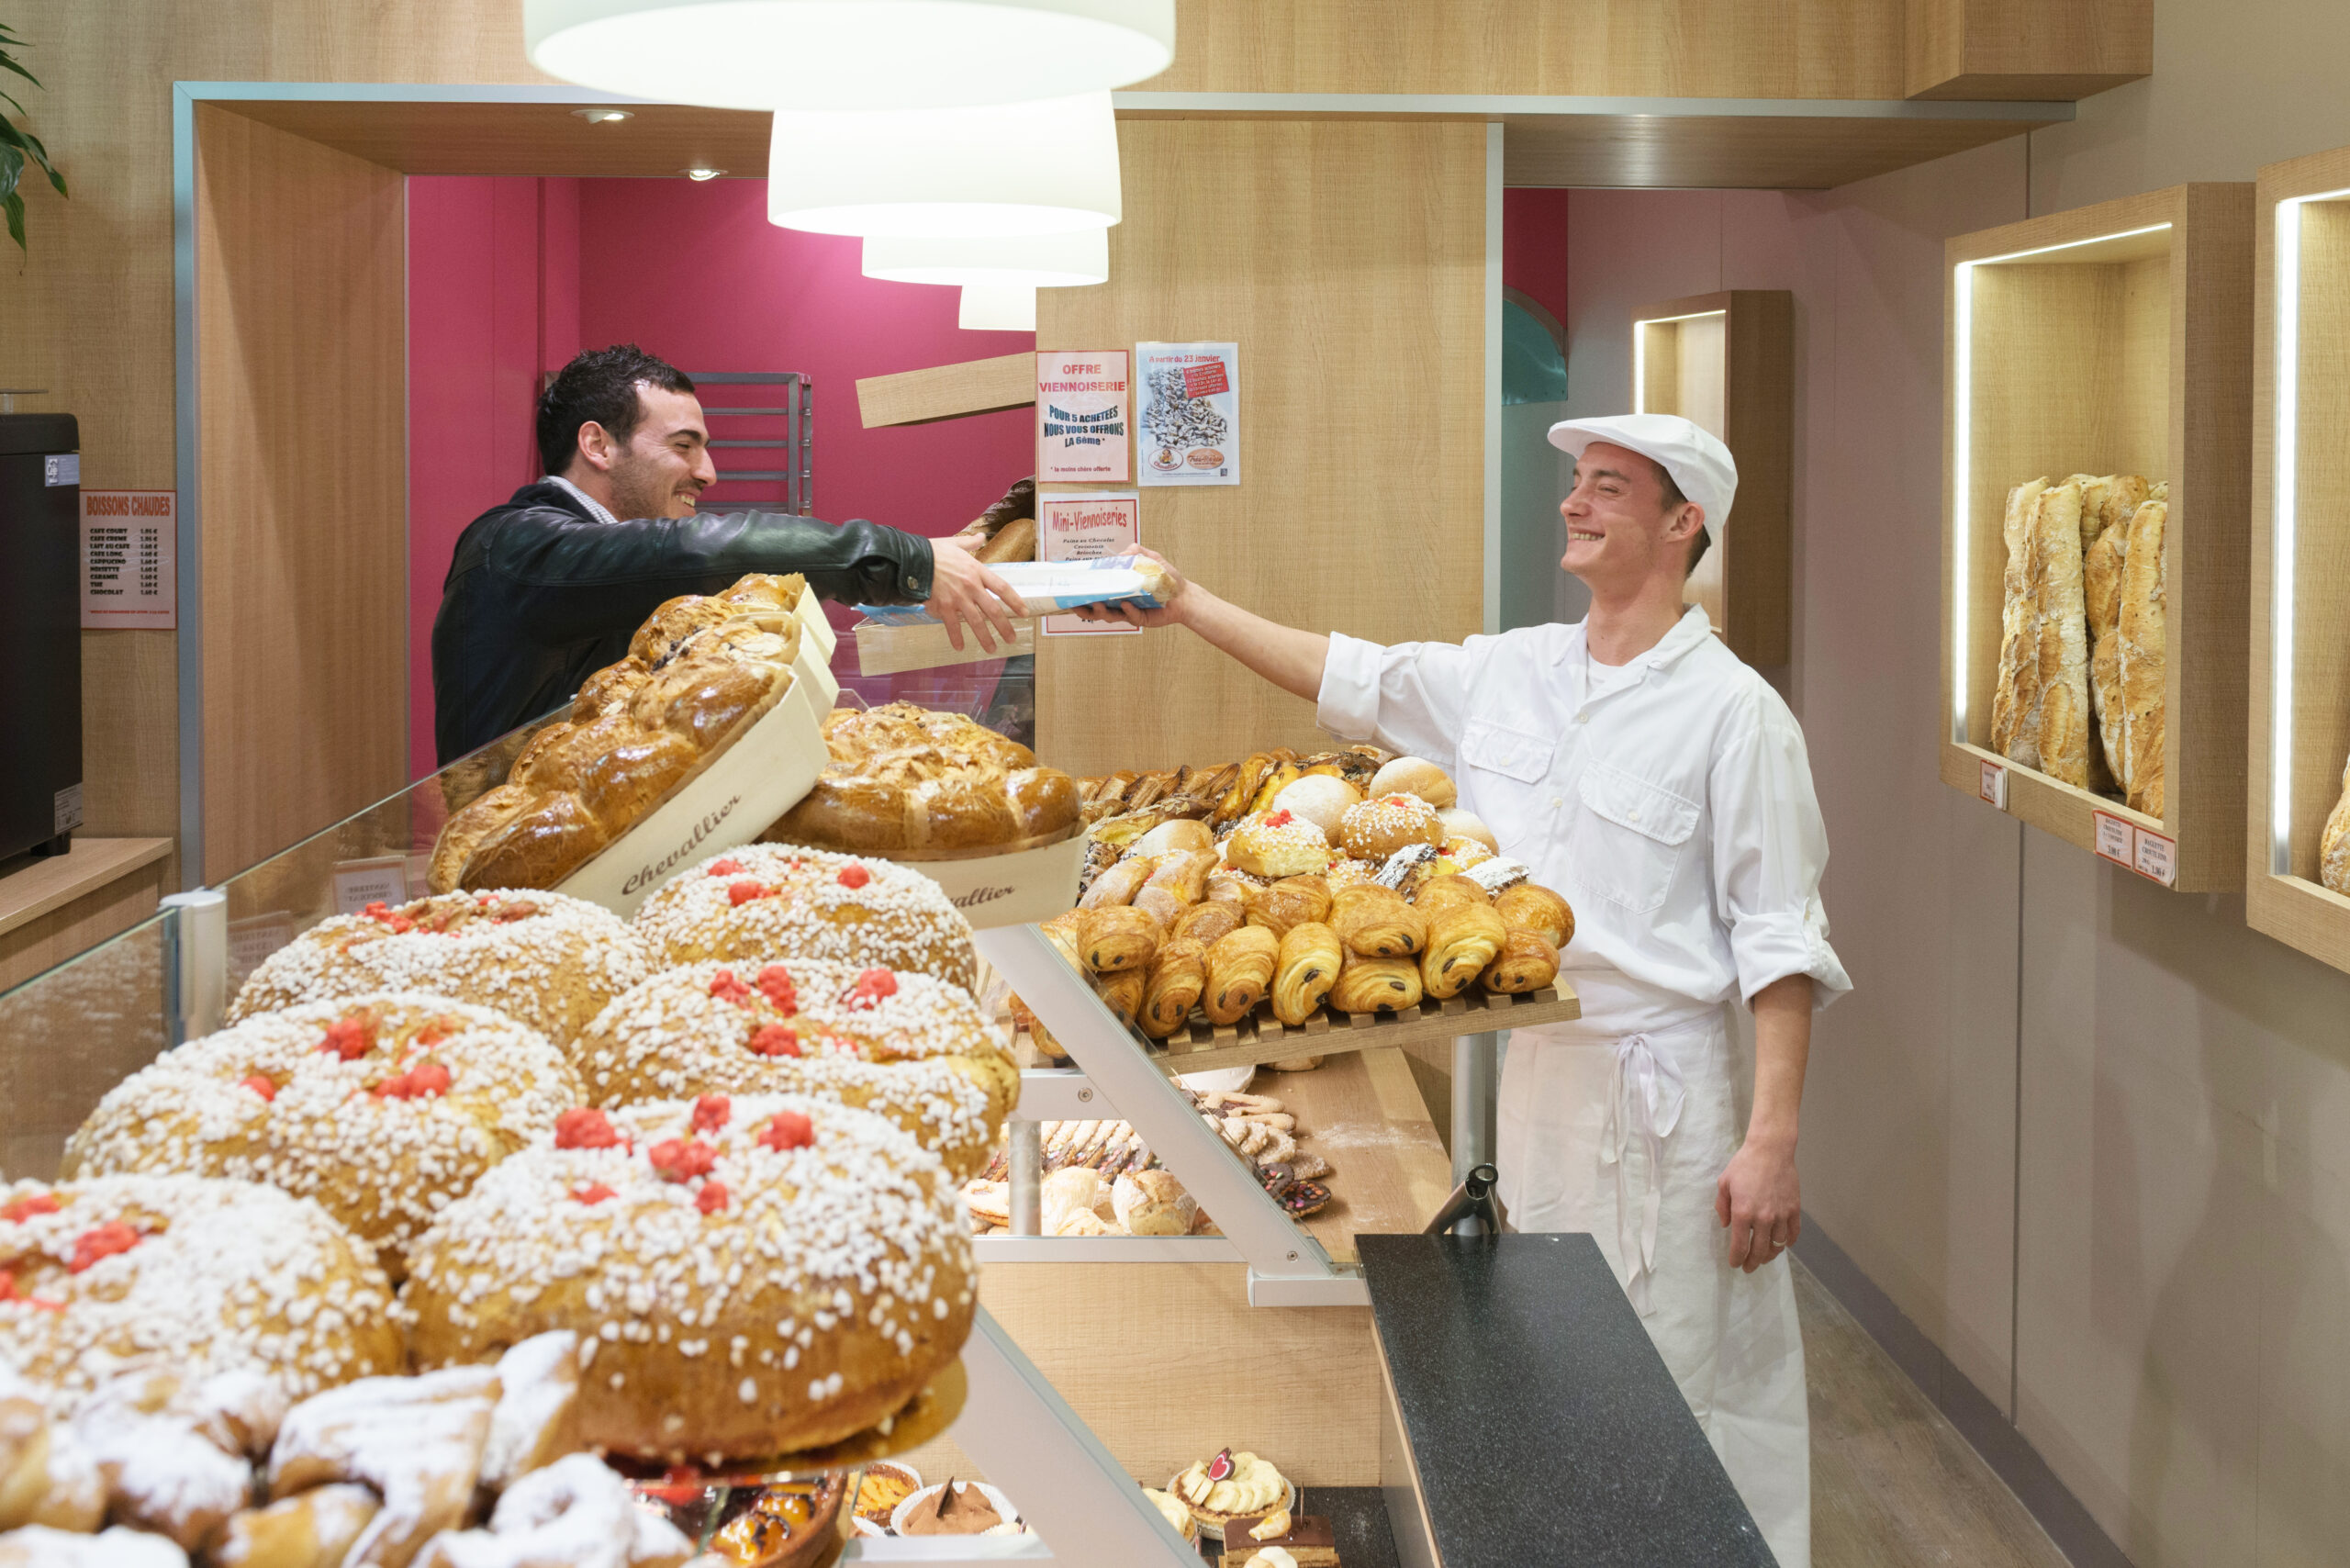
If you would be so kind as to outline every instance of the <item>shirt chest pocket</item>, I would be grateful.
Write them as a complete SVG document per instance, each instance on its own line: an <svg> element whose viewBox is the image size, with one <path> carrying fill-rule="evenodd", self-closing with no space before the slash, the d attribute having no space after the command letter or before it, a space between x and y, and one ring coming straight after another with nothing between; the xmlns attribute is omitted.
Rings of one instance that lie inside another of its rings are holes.
<svg viewBox="0 0 2350 1568"><path fill-rule="evenodd" d="M1539 782L1548 771L1556 748L1556 739L1481 720L1469 722L1464 728L1459 754L1465 764L1528 786Z"/></svg>
<svg viewBox="0 0 2350 1568"><path fill-rule="evenodd" d="M1595 892L1634 913L1649 913L1662 905L1700 816L1698 804L1675 791L1617 767L1595 763L1585 769L1578 787L1583 809L1570 848L1577 879Z"/></svg>

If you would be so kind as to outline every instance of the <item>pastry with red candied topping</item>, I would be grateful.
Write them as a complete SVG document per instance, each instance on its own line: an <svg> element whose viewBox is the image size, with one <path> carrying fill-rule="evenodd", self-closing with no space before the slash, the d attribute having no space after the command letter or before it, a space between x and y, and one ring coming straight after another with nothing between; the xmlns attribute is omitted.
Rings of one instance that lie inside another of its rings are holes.
<svg viewBox="0 0 2350 1568"><path fill-rule="evenodd" d="M110 1091L68 1142L62 1169L67 1176L173 1172L263 1182L319 1203L398 1279L406 1249L447 1202L464 1193L491 1165L553 1131L557 1113L580 1102L583 1088L566 1059L542 1035L486 1008L414 993L378 992L262 1014L167 1052Z"/></svg>
<svg viewBox="0 0 2350 1568"><path fill-rule="evenodd" d="M248 978L229 1013L230 1023L303 1003L380 991L420 991L488 1007L536 1030L559 1046L567 1042L613 997L643 979L649 969L640 939L629 924L593 902L543 890L443 893L394 906L374 902L359 914L336 916L312 927L267 958Z"/></svg>
<svg viewBox="0 0 2350 1568"><path fill-rule="evenodd" d="M977 1282L967 1232L941 1161L885 1118L810 1095L746 1095L566 1112L553 1137L503 1162L446 1209L412 1251L404 1306L420 1367L486 1361L532 1335L565 1327L579 1334L585 1361L575 1418L581 1441L624 1454L674 1461L766 1456L845 1439L901 1409L958 1351L971 1327Z"/></svg>
<svg viewBox="0 0 2350 1568"><path fill-rule="evenodd" d="M575 1042L572 1057L595 1103L606 1105L717 1094L803 1092L883 1114L939 1156L958 1182L984 1168L1019 1092L1019 1072L1006 1032L988 1021L967 991L927 975L794 958L782 962L705 961L662 971L612 1002Z"/></svg>
<svg viewBox="0 0 2350 1568"><path fill-rule="evenodd" d="M654 894L633 917L655 965L667 966L712 959L815 958L928 974L975 992L978 969L968 922L934 880L893 863L788 846L753 844L680 872Z"/></svg>
<svg viewBox="0 0 2350 1568"><path fill-rule="evenodd" d="M240 1368L261 1372L292 1400L354 1379L400 1371L406 1354L388 1282L373 1258L316 1204L269 1186L185 1175L134 1175L0 1186L0 1361L47 1392L52 1410L67 1414L95 1389L138 1363L159 1358L189 1381Z"/></svg>

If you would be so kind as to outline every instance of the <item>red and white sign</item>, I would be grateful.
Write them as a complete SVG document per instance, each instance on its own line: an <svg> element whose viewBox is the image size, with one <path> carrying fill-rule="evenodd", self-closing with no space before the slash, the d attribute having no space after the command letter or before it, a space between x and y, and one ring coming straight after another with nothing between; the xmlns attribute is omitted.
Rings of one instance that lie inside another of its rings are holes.
<svg viewBox="0 0 2350 1568"><path fill-rule="evenodd" d="M2126 820L2104 811L2094 811L2093 815L2095 836L2095 850L2098 855L2127 868L2135 869L2135 827Z"/></svg>
<svg viewBox="0 0 2350 1568"><path fill-rule="evenodd" d="M1139 541L1139 499L1136 491L1126 490L1089 493L1040 494L1038 498L1039 559L1049 563L1101 559L1130 554ZM1047 635L1139 634L1141 629L1121 622L1091 622L1070 613L1042 617L1041 631Z"/></svg>
<svg viewBox="0 0 2350 1568"><path fill-rule="evenodd" d="M85 629L126 628L174 629L176 624L176 492L172 490L85 490L81 491L81 626Z"/></svg>
<svg viewBox="0 0 2350 1568"><path fill-rule="evenodd" d="M2096 834L2096 851L2099 856L2165 887L2176 886L2176 840L2103 811L2093 812Z"/></svg>
<svg viewBox="0 0 2350 1568"><path fill-rule="evenodd" d="M1124 484L1132 477L1132 388L1127 351L1039 352L1036 356L1037 483Z"/></svg>
<svg viewBox="0 0 2350 1568"><path fill-rule="evenodd" d="M2003 765L1986 761L1981 763L1978 793L1982 801L2004 811L2007 804L2007 770Z"/></svg>

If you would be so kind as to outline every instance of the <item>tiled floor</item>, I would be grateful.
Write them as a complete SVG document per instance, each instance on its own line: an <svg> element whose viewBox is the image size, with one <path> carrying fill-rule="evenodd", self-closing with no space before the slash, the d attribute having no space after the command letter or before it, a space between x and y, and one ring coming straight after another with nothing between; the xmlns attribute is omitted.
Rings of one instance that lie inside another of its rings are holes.
<svg viewBox="0 0 2350 1568"><path fill-rule="evenodd" d="M1809 1385L1812 1448L1813 1568L1908 1568L1912 1565L1964 1564L1970 1568L2066 1568L2066 1560L2002 1482L1838 1302L1798 1261L1795 1266Z"/></svg>

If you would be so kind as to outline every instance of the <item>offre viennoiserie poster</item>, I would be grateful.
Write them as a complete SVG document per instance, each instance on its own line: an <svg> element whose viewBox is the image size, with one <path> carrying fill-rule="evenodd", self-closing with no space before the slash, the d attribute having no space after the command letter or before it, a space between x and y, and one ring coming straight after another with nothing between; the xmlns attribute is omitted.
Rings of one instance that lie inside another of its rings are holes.
<svg viewBox="0 0 2350 1568"><path fill-rule="evenodd" d="M1039 352L1036 357L1037 483L1125 483L1131 479L1131 387L1126 350Z"/></svg>

